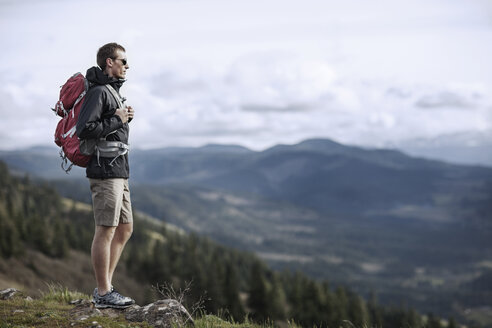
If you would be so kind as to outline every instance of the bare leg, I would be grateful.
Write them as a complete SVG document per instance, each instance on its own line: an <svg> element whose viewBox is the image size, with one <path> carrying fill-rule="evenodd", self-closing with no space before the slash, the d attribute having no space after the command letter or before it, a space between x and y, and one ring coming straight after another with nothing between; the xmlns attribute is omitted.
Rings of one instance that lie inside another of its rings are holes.
<svg viewBox="0 0 492 328"><path fill-rule="evenodd" d="M109 274L111 259L111 247L114 235L117 227L99 226L96 225L94 237L92 244L91 253L92 262L95 274L99 295L105 295L110 289L111 285L111 281L109 278Z"/></svg>
<svg viewBox="0 0 492 328"><path fill-rule="evenodd" d="M111 244L111 249L110 258L108 272L108 280L111 286L113 274L117 265L124 247L131 236L133 231L133 223L131 222L129 223L120 223L116 228Z"/></svg>

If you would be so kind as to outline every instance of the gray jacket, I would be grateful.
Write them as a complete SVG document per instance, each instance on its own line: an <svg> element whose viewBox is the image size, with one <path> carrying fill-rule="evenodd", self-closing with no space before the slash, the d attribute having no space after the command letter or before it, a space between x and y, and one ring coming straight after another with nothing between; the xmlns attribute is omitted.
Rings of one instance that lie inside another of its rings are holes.
<svg viewBox="0 0 492 328"><path fill-rule="evenodd" d="M93 67L87 70L86 78L91 85L84 99L79 116L76 128L76 134L81 139L97 139L104 138L109 141L118 141L128 144L129 132L129 127L128 123L123 123L119 116L115 115L115 111L119 106L115 98L105 86L105 84L110 84L118 92L124 81L109 77L98 67ZM129 178L129 172L128 153L115 159L111 158L93 156L86 170L86 174L88 178L104 179L109 178Z"/></svg>

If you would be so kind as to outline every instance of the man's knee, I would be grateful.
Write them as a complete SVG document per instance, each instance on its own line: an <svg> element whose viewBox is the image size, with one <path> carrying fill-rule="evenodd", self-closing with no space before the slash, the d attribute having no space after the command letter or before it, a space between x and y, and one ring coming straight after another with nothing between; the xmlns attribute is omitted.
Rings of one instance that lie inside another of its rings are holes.
<svg viewBox="0 0 492 328"><path fill-rule="evenodd" d="M103 226L97 225L99 226L96 226L94 237L94 241L93 242L97 244L102 244L109 245L114 237L116 229L116 227L107 226Z"/></svg>
<svg viewBox="0 0 492 328"><path fill-rule="evenodd" d="M118 227L119 232L122 239L127 240L130 238L133 232L133 223L120 223Z"/></svg>

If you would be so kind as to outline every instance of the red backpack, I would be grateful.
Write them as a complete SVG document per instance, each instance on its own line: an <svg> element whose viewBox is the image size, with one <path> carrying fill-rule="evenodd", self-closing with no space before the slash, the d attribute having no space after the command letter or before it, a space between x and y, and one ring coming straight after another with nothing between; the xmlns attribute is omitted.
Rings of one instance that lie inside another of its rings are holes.
<svg viewBox="0 0 492 328"><path fill-rule="evenodd" d="M89 83L81 73L77 73L70 77L67 81L61 88L59 99L52 111L63 118L58 123L55 132L55 143L61 147L60 154L62 161L61 167L67 174L74 164L83 167L87 167L88 163L92 156L82 154L79 147L80 141L76 134L76 126L79 114L84 98L89 87ZM67 164L70 160L70 165Z"/></svg>

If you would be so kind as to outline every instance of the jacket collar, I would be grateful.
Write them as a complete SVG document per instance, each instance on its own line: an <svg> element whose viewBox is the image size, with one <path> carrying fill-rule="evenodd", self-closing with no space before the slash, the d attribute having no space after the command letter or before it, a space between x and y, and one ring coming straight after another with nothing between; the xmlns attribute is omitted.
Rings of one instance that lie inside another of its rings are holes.
<svg viewBox="0 0 492 328"><path fill-rule="evenodd" d="M95 66L88 69L86 75L87 80L92 84L99 85L103 85L110 84L117 90L121 89L120 88L126 80L124 79L119 79L112 77L110 77L103 72L99 67Z"/></svg>

